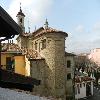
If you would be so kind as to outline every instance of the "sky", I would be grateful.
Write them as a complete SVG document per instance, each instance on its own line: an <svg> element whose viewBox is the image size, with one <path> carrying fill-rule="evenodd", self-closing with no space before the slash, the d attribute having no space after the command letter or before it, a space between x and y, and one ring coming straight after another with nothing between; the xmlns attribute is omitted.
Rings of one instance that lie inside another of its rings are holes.
<svg viewBox="0 0 100 100"><path fill-rule="evenodd" d="M31 30L31 32L34 31L35 27L38 29L39 27L44 26L45 19L47 18L49 23L49 26L56 29L61 30L68 33L68 37L66 39L65 43L65 47L67 52L81 53L85 53L90 52L90 50L97 48L100 48L100 0L0 0L0 4L11 16L16 22L17 20L16 16L20 8L20 2L21 4L22 10L25 15L25 28L27 32L28 30L28 26L30 26Z"/></svg>

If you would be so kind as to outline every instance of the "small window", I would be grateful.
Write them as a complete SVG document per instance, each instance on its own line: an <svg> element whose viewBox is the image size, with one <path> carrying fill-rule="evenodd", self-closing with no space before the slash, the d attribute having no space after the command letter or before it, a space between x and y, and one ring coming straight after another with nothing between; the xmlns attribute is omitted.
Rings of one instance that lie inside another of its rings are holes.
<svg viewBox="0 0 100 100"><path fill-rule="evenodd" d="M71 61L69 59L67 62L67 68L70 68L71 66Z"/></svg>
<svg viewBox="0 0 100 100"><path fill-rule="evenodd" d="M71 73L67 74L67 80L70 80L71 78Z"/></svg>
<svg viewBox="0 0 100 100"><path fill-rule="evenodd" d="M45 39L43 40L42 41L42 49L41 47L42 50L46 48L46 39Z"/></svg>
<svg viewBox="0 0 100 100"><path fill-rule="evenodd" d="M20 20L21 24L22 22L22 17Z"/></svg>
<svg viewBox="0 0 100 100"><path fill-rule="evenodd" d="M37 50L37 42L35 40L35 50Z"/></svg>
<svg viewBox="0 0 100 100"><path fill-rule="evenodd" d="M80 82L80 88L82 88L82 84Z"/></svg>
<svg viewBox="0 0 100 100"><path fill-rule="evenodd" d="M10 71L14 71L15 65L15 60L13 59L10 58L12 57L7 57L6 60L6 69Z"/></svg>

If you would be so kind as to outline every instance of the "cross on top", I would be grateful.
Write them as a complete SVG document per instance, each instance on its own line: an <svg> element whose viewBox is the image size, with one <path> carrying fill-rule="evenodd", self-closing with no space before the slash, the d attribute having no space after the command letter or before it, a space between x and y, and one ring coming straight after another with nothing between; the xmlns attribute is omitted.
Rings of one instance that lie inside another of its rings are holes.
<svg viewBox="0 0 100 100"><path fill-rule="evenodd" d="M45 29L47 29L49 24L48 23L47 17L45 23L44 26L45 24Z"/></svg>

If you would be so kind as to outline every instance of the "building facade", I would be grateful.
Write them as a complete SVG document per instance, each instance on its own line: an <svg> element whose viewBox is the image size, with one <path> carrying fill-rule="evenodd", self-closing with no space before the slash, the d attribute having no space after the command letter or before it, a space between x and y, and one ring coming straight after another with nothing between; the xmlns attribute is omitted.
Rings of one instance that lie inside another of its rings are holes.
<svg viewBox="0 0 100 100"><path fill-rule="evenodd" d="M30 34L31 33L23 33L17 37L17 43L21 49L21 47L22 47L34 50L39 54L41 55L42 59L30 59L30 75L34 78L41 80L41 85L39 86L34 87L33 91L40 94L40 95L51 96L58 98L60 98L64 100L68 97L72 97L73 96L72 91L73 93L73 86L74 70L73 72L74 66L74 55L67 55L67 53L65 53L65 39L68 35L67 33L59 30L54 29L48 26L48 22L46 18L45 27L41 27ZM21 12L16 15L21 15L19 16L17 16L19 22L21 16L24 16L21 14L22 12L22 10L19 11ZM24 22L22 21L21 21L19 25L21 25L20 24L24 26L22 23ZM22 17L23 19L25 18L23 17ZM69 84L69 88L68 86Z"/></svg>
<svg viewBox="0 0 100 100"><path fill-rule="evenodd" d="M0 44L2 45L1 60L1 63L2 69L10 71L16 73L27 76L30 76L30 63L29 59L37 59L37 58L41 59L40 55L37 54L36 51L31 50L33 49L27 49L23 47L24 48L20 48L17 44L13 43L9 42L11 43L7 42L9 43L4 43Z"/></svg>
<svg viewBox="0 0 100 100"><path fill-rule="evenodd" d="M66 69L66 90L67 100L69 100L70 97L70 99L74 98L74 83L75 85L74 81L74 77L75 65L75 55L74 54L65 52L65 63L66 67L65 65Z"/></svg>

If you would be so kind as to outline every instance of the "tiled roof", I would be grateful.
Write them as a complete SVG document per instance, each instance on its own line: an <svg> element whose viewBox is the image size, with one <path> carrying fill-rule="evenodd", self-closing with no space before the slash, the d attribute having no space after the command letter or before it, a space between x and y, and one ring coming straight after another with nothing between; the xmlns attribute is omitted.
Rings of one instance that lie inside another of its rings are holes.
<svg viewBox="0 0 100 100"><path fill-rule="evenodd" d="M85 76L83 77L77 76L75 78L75 82L78 83L90 81L94 81L93 80L91 77Z"/></svg>
<svg viewBox="0 0 100 100"><path fill-rule="evenodd" d="M65 52L65 56L77 56L75 54L71 53Z"/></svg>
<svg viewBox="0 0 100 100"><path fill-rule="evenodd" d="M32 33L33 37L41 36L41 35L49 33L61 33L65 35L67 38L68 34L67 33L59 30L54 29L50 27L46 28L46 29L42 27L41 27Z"/></svg>
<svg viewBox="0 0 100 100"><path fill-rule="evenodd" d="M17 44L13 43L2 43L2 51L6 52L11 53L22 53L22 55L26 55L27 58L34 59L43 59L38 52L32 49L28 49L24 47L22 47L20 48ZM2 53L3 53L4 52L2 52Z"/></svg>
<svg viewBox="0 0 100 100"><path fill-rule="evenodd" d="M32 37L30 36L35 37L40 36L44 34L53 33L60 33L66 36L67 38L68 34L67 33L59 30L54 29L50 27L46 28L46 29L42 27L39 28L33 32L32 33L32 34L26 32L26 33L19 34L26 37Z"/></svg>

